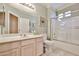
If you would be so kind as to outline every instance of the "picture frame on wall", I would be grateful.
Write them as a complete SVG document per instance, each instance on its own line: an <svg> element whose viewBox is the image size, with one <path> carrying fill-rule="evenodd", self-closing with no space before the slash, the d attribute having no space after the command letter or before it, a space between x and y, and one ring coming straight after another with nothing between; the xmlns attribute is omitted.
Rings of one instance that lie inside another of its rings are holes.
<svg viewBox="0 0 79 59"><path fill-rule="evenodd" d="M40 16L40 24L41 28L42 26L46 26L46 21L45 17Z"/></svg>

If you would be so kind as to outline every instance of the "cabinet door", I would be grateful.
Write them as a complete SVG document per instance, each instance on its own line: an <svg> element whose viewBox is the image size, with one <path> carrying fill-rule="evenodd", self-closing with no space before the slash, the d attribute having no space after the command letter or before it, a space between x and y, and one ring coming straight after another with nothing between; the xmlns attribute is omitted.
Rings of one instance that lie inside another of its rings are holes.
<svg viewBox="0 0 79 59"><path fill-rule="evenodd" d="M34 44L30 44L26 45L22 47L21 48L21 55L24 56L31 56L35 55L35 48Z"/></svg>
<svg viewBox="0 0 79 59"><path fill-rule="evenodd" d="M4 52L0 53L0 56L11 56L11 51L6 51L8 52Z"/></svg>
<svg viewBox="0 0 79 59"><path fill-rule="evenodd" d="M43 54L43 42L42 38L38 38L36 41L36 54L39 55Z"/></svg>
<svg viewBox="0 0 79 59"><path fill-rule="evenodd" d="M43 42L37 42L37 55L39 55L43 54Z"/></svg>
<svg viewBox="0 0 79 59"><path fill-rule="evenodd" d="M11 56L20 56L20 49L18 48L14 49L11 51Z"/></svg>
<svg viewBox="0 0 79 59"><path fill-rule="evenodd" d="M0 56L19 56L20 55L19 50L17 47L16 49L5 51L7 52L2 52L1 51Z"/></svg>

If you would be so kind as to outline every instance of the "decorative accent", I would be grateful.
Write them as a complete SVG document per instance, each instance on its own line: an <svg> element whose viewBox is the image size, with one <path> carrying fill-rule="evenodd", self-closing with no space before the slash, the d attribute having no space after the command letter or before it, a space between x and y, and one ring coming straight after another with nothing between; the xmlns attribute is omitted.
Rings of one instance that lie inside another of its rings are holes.
<svg viewBox="0 0 79 59"><path fill-rule="evenodd" d="M35 8L35 6L33 4L29 3L30 4L26 3L19 3L21 4L34 10Z"/></svg>
<svg viewBox="0 0 79 59"><path fill-rule="evenodd" d="M46 19L44 17L40 17L40 26L45 26L46 24Z"/></svg>

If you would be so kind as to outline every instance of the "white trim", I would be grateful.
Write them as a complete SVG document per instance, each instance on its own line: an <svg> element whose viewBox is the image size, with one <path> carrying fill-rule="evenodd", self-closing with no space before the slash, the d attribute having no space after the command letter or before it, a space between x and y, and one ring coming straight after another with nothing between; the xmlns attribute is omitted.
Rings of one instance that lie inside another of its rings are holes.
<svg viewBox="0 0 79 59"><path fill-rule="evenodd" d="M11 11L7 11L9 12L10 15L10 13L18 17L19 17L19 16Z"/></svg>

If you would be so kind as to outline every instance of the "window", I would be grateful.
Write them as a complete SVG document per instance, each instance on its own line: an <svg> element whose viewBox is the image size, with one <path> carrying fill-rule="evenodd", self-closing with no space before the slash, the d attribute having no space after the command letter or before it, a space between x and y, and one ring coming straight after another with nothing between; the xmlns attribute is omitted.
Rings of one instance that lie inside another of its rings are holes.
<svg viewBox="0 0 79 59"><path fill-rule="evenodd" d="M63 13L59 14L58 16L59 20L61 18L63 18Z"/></svg>
<svg viewBox="0 0 79 59"><path fill-rule="evenodd" d="M65 17L67 17L71 16L71 11L67 11L66 13L65 11Z"/></svg>
<svg viewBox="0 0 79 59"><path fill-rule="evenodd" d="M65 17L70 17L71 15L71 11L66 11L68 12L60 13L58 16L58 21L62 21L60 20Z"/></svg>

